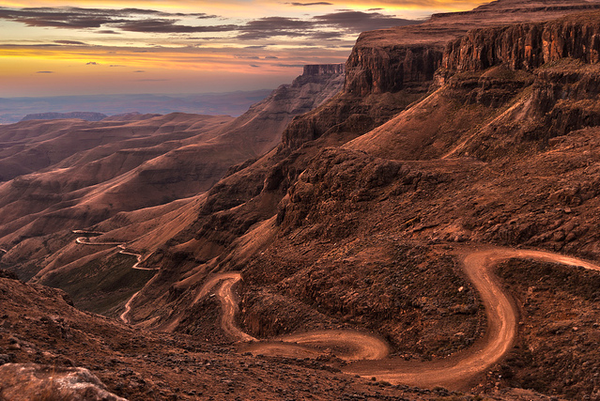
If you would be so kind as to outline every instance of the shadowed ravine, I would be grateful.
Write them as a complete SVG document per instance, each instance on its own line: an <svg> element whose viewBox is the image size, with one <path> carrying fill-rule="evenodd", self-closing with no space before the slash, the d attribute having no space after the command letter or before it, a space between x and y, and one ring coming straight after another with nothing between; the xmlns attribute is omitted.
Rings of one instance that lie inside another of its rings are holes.
<svg viewBox="0 0 600 401"><path fill-rule="evenodd" d="M345 373L369 377L373 377L396 384L405 384L424 387L442 386L453 389L460 388L504 357L511 348L517 335L518 311L493 271L494 266L503 261L514 258L539 260L600 271L600 267L583 260L549 252L530 250L519 250L504 248L492 248L484 250L465 251L462 261L463 269L478 291L487 316L487 330L484 336L470 348L444 359L427 362L408 362L400 358L386 358L389 352L389 346L377 336L359 332L336 330L294 334L259 342L235 325L235 315L238 311L237 298L233 291L234 285L242 279L241 274L234 272L225 273L212 277L202 288L196 299L201 299L220 281L220 287L215 293L221 302L223 313L221 325L224 331L240 341L251 342L240 346L241 351L259 354L298 357L313 357L323 354L323 349L335 349L338 357L350 363L342 369Z"/></svg>

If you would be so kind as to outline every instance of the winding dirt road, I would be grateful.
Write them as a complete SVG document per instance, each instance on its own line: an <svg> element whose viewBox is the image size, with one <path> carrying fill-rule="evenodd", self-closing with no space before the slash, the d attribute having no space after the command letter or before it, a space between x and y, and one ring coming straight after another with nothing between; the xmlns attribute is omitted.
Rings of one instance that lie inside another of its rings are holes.
<svg viewBox="0 0 600 401"><path fill-rule="evenodd" d="M127 251L123 242L90 242L88 237L78 237L75 241L76 243L81 245L96 246L108 245L109 246L116 246L120 249L119 254L127 255L136 257L137 259L136 263L131 268L137 270L150 271L159 270L156 268L141 267L140 265L143 261L143 255ZM127 317L131 310L132 301L140 294L141 290L131 296L125 305L125 310L120 316L121 321L129 325L131 320ZM96 236L103 235L103 232L80 230L72 230L73 234L85 235L89 236L91 235Z"/></svg>
<svg viewBox="0 0 600 401"><path fill-rule="evenodd" d="M131 309L131 305L134 299L138 296L141 291L141 290L133 294L133 295L127 302L125 305L125 309L123 313L119 316L120 320L127 324L130 324L130 320L128 317L129 312L130 314Z"/></svg>
<svg viewBox="0 0 600 401"><path fill-rule="evenodd" d="M343 372L368 377L376 377L380 380L423 387L442 386L457 390L504 357L512 347L517 334L518 310L493 272L495 265L511 258L531 259L562 264L600 271L600 267L584 260L544 251L490 248L465 252L462 262L463 269L479 293L487 314L487 332L471 348L444 359L427 362L412 362L399 358L386 358L390 349L384 341L370 334L348 331L323 331L289 335L263 342L243 332L235 324L235 315L238 310L237 301L232 288L241 278L240 273L226 273L215 276L208 281L196 297L195 303L204 296L219 282L223 282L216 293L223 306L222 326L225 332L241 341L253 341L240 349L259 354L300 357L315 357L332 348L337 356L351 363L343 368Z"/></svg>

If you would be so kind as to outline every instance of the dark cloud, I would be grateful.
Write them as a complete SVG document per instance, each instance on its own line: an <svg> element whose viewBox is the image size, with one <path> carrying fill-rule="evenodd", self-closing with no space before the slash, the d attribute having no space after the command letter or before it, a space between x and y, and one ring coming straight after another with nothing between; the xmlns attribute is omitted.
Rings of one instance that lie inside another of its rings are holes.
<svg viewBox="0 0 600 401"><path fill-rule="evenodd" d="M91 65L95 66L100 65L96 62L87 62L86 65Z"/></svg>
<svg viewBox="0 0 600 401"><path fill-rule="evenodd" d="M341 38L344 34L343 32L337 31L317 31L319 32L314 32L310 37L311 39L324 40L328 40Z"/></svg>
<svg viewBox="0 0 600 401"><path fill-rule="evenodd" d="M334 4L327 2L318 2L306 3L296 2L292 2L290 3L284 3L286 4L294 6L311 6L326 5L330 6Z"/></svg>
<svg viewBox="0 0 600 401"><path fill-rule="evenodd" d="M66 40L56 40L55 43L66 45L86 45L86 43L78 41Z"/></svg>
<svg viewBox="0 0 600 401"><path fill-rule="evenodd" d="M200 19L205 19L216 18L217 16L201 13L184 14L182 13L168 13L155 10L131 8L119 9L103 9L68 7L64 8L52 8L48 7L34 8L12 8L0 7L0 19L15 21L31 26L43 27L69 28L74 29L97 28L105 26L112 26L151 17L159 19L164 18L175 18L176 21L184 17L192 17ZM109 30L104 33L114 33Z"/></svg>
<svg viewBox="0 0 600 401"><path fill-rule="evenodd" d="M345 35L358 33L363 31L417 23L416 21L402 19L376 11L368 12L349 10L339 10L333 13L321 15L311 18L268 17L256 19L240 24L197 25L181 23L184 17L204 20L217 17L204 13L185 14L181 13L170 13L149 9L127 8L121 9L71 8L52 8L48 7L32 8L14 8L0 7L0 19L20 22L29 26L80 29L102 29L95 32L107 34L117 34L121 32L130 32L172 35L179 34L185 35L195 33L203 34L212 33L228 33L240 40L262 40L270 38L309 38L315 40L332 40L340 39ZM285 3L295 6L331 5L325 2L299 2ZM56 41L60 45L85 45L84 43L76 41ZM209 38L194 38L194 40L212 40ZM259 49L263 47L248 47Z"/></svg>
<svg viewBox="0 0 600 401"><path fill-rule="evenodd" d="M121 65L111 65L108 67L113 68L122 68L127 66Z"/></svg>
<svg viewBox="0 0 600 401"><path fill-rule="evenodd" d="M264 56L265 60L272 60L279 59L278 57L274 56L265 56L265 58Z"/></svg>
<svg viewBox="0 0 600 401"><path fill-rule="evenodd" d="M369 13L358 11L343 11L341 12L333 13L314 17L314 20L325 25L342 29L355 33L378 29L415 24L421 21L401 19L394 16L385 15L377 12Z"/></svg>
<svg viewBox="0 0 600 401"><path fill-rule="evenodd" d="M145 71L143 70L137 70L132 72L136 73L145 73Z"/></svg>
<svg viewBox="0 0 600 401"><path fill-rule="evenodd" d="M251 21L240 27L239 30L241 33L237 38L244 40L251 40L268 38L276 36L301 37L306 35L306 31L313 28L314 24L310 21L302 20L293 18L279 17L267 17Z"/></svg>
<svg viewBox="0 0 600 401"><path fill-rule="evenodd" d="M55 72L53 71L38 71L35 73L40 74L51 74Z"/></svg>
<svg viewBox="0 0 600 401"><path fill-rule="evenodd" d="M260 68L260 66L255 64L250 64L250 67L256 68Z"/></svg>
<svg viewBox="0 0 600 401"><path fill-rule="evenodd" d="M129 21L115 25L122 31L152 33L191 33L214 32L224 32L237 30L237 25L224 25L202 26L176 25L177 20L169 19L143 19L145 20Z"/></svg>

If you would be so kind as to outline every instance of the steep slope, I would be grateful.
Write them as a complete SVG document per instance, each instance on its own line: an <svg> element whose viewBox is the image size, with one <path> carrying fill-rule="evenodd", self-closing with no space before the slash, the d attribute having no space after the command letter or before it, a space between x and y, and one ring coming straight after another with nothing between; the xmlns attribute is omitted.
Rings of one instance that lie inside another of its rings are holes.
<svg viewBox="0 0 600 401"><path fill-rule="evenodd" d="M9 278L0 270L0 307L2 311L0 330L0 398L14 400L51 399L88 400L92 399L117 400L104 390L129 400L190 400L207 399L232 400L247 399L280 400L283 395L288 398L321 400L366 398L374 400L402 399L419 401L450 399L460 395L442 389L435 391L391 385L345 375L321 362L281 358L277 359L240 355L229 345L213 345L203 340L189 336L154 332L132 327L100 316L82 312L68 305L65 292L41 286L31 286ZM495 400L519 400L519 396L499 392ZM545 397L528 392L531 401L546 401Z"/></svg>
<svg viewBox="0 0 600 401"><path fill-rule="evenodd" d="M26 122L3 127L2 134L7 143L3 162L22 165L30 161L37 164L29 166L33 173L20 175L0 185L0 243L10 251L3 258L2 263L20 272L22 277L29 279L43 267L59 265L43 260L69 244L72 230L96 224L121 212L139 210L194 196L206 191L234 165L257 156L271 149L280 139L280 133L293 117L314 108L338 92L343 84L343 65L306 66L305 72L290 85L282 85L268 97L237 119L219 116L200 116L178 113L131 122L125 119L103 121L90 126L78 120L60 120L56 122ZM63 287L61 278L54 278L49 283ZM131 235L115 238L120 241L132 240ZM139 281L133 280L131 290L138 289ZM31 160L33 153L49 155ZM117 296L110 305L117 303L126 292ZM93 300L86 299L84 305L94 305ZM87 251L76 249L75 254L79 256ZM121 218L120 226L130 224ZM78 258L72 256L65 265ZM174 209L167 205L162 211ZM98 268L88 264L88 269Z"/></svg>
<svg viewBox="0 0 600 401"><path fill-rule="evenodd" d="M499 0L466 12L433 15L431 19L421 24L362 33L352 51L346 64L346 80L344 91L332 101L291 124L284 132L282 146L286 149L296 149L305 142L326 135L335 143L364 133L382 124L412 103L421 99L425 96L434 80L434 73L440 67L447 43L462 36L470 29L498 26L516 22L532 22L545 21L581 11L600 9L600 2L579 0L566 2L557 0L551 2Z"/></svg>
<svg viewBox="0 0 600 401"><path fill-rule="evenodd" d="M526 245L598 259L595 209L599 206L596 192L598 131L595 121L597 62L558 37L546 46L566 43L561 57L528 66L515 61L521 53L505 48L507 41L493 39L523 29L524 24L505 28L474 31L447 46L435 90L384 125L346 144L345 148L321 149L325 146L347 141L352 135L332 131L311 142L302 136L297 145L285 141L292 131L289 127L278 150L223 180L210 191L206 199L194 206L197 218L169 241L167 248L149 255L147 261L162 266L156 280L142 291L132 305L131 319L135 322L155 318L154 327L206 336L211 332L199 316L212 308L210 300L201 296L204 283L220 271L242 271L240 324L253 337L262 338L312 330L353 328L382 335L402 358L443 360L442 356L464 352L483 338L486 317L475 290L461 269L461 258L473 245L490 244L507 246ZM598 14L588 14L545 23L524 25L537 32L594 32ZM482 67L470 62L472 38L492 38L483 42L489 54L515 55ZM595 389L592 375L581 371L578 381L563 383L558 393L574 400ZM502 385L532 385L514 355L504 370L512 374ZM557 380L569 370L568 365L550 371L555 356L535 354L540 370ZM573 348L575 361L590 363L588 346ZM594 301L581 294L573 294L591 315L596 313ZM582 339L595 335L590 314L581 323L585 328ZM491 375L471 378L483 388L496 382ZM544 136L523 134L528 125L537 125ZM551 279L562 274L579 274L565 267L549 273ZM452 63L454 52L465 55L464 68ZM535 381L536 390L550 392L547 382ZM344 96L345 92L315 112L321 113ZM314 112L292 123L291 128L313 117ZM528 335L536 341L546 341L546 334ZM552 114L535 111L540 103ZM575 109L575 117L560 117ZM140 239L135 245L141 248L147 239ZM581 120L582 108L590 117ZM563 119L577 124L562 124Z"/></svg>

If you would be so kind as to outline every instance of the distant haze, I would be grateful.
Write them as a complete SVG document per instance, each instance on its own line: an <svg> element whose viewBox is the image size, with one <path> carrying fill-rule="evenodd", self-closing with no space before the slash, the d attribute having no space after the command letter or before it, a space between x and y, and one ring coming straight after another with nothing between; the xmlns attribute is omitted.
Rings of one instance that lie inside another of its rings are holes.
<svg viewBox="0 0 600 401"><path fill-rule="evenodd" d="M173 112L184 112L197 114L238 116L245 112L253 104L263 99L271 93L271 89L250 91L240 91L224 93L209 93L193 95L157 95L147 94L76 96L25 98L0 98L0 124L8 124L17 122L29 114L47 113L94 112L109 115L115 115L135 112L165 114Z"/></svg>

